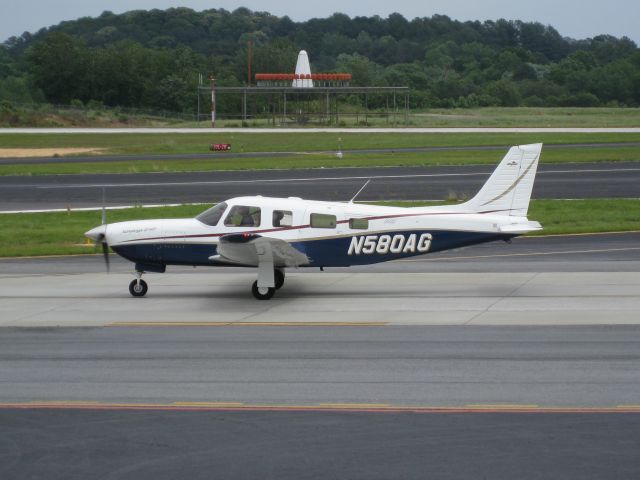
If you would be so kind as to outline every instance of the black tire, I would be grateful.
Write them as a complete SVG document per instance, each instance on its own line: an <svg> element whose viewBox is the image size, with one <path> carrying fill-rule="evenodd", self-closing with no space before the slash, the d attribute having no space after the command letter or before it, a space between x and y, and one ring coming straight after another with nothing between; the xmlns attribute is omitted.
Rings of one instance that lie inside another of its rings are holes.
<svg viewBox="0 0 640 480"><path fill-rule="evenodd" d="M131 295L135 297L141 297L145 296L148 290L148 284L143 280L138 281L134 279L129 285L129 290Z"/></svg>
<svg viewBox="0 0 640 480"><path fill-rule="evenodd" d="M285 278L285 274L284 271L277 269L274 270L275 289L278 290L284 285Z"/></svg>
<svg viewBox="0 0 640 480"><path fill-rule="evenodd" d="M256 280L252 286L252 293L255 298L259 300L268 300L272 298L275 293L276 289L273 287L267 287L259 288Z"/></svg>

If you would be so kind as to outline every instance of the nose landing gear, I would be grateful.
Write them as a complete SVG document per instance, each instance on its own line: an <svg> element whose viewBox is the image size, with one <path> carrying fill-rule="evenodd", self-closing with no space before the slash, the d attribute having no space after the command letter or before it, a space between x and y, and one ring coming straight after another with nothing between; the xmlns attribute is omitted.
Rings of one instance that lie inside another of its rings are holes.
<svg viewBox="0 0 640 480"><path fill-rule="evenodd" d="M131 295L135 297L141 297L145 296L148 290L148 286L146 282L140 278L144 272L136 271L136 279L132 281L129 285L129 290Z"/></svg>
<svg viewBox="0 0 640 480"><path fill-rule="evenodd" d="M279 269L273 269L274 281L274 287L258 286L258 281L255 281L252 286L252 293L255 298L259 300L268 300L272 298L277 290L279 290L284 284L285 278L285 274L283 270Z"/></svg>
<svg viewBox="0 0 640 480"><path fill-rule="evenodd" d="M252 286L252 293L255 298L259 300L268 300L272 298L275 293L276 289L275 287L258 287L258 281L255 281Z"/></svg>

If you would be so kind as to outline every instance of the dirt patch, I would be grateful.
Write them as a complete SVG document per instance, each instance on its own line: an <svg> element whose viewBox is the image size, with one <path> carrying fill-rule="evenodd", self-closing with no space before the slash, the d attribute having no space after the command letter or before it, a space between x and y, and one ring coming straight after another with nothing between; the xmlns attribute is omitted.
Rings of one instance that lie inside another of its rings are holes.
<svg viewBox="0 0 640 480"><path fill-rule="evenodd" d="M75 154L96 153L100 153L106 149L101 148L0 148L0 158L18 158L41 157L50 157L71 155Z"/></svg>

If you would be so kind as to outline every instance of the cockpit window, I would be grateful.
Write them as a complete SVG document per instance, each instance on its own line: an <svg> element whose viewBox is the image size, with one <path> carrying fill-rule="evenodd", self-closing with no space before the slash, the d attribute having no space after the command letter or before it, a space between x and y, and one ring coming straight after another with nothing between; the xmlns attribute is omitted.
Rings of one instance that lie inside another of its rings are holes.
<svg viewBox="0 0 640 480"><path fill-rule="evenodd" d="M275 210L273 212L273 227L288 227L293 225L293 216L291 211Z"/></svg>
<svg viewBox="0 0 640 480"><path fill-rule="evenodd" d="M211 226L216 226L218 223L224 212L227 208L227 204L223 202L216 205L205 211L196 217L196 219L205 224Z"/></svg>
<svg viewBox="0 0 640 480"><path fill-rule="evenodd" d="M226 216L224 224L227 226L246 227L255 227L260 226L261 220L261 211L260 207L236 205L232 207L228 215Z"/></svg>

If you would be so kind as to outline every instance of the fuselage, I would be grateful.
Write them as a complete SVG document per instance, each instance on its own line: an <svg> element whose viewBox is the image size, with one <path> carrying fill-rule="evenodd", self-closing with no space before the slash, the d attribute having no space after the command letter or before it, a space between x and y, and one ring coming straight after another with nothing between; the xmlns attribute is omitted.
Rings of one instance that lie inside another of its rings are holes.
<svg viewBox="0 0 640 480"><path fill-rule="evenodd" d="M121 256L137 264L141 271L163 271L166 265L213 266L211 258L217 254L217 246L223 236L238 234L254 234L282 240L306 256L309 261L297 266L330 267L371 264L497 240L507 240L524 232L509 229L509 225L531 223L531 231L540 225L523 218L489 213L477 213L466 211L462 205L407 208L348 203L309 201L298 198L277 198L253 196L233 198L217 205L195 218L133 221L108 224L94 229L86 234L94 238L103 233L111 248Z"/></svg>

